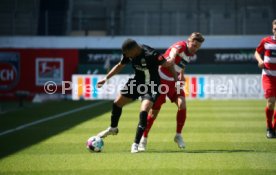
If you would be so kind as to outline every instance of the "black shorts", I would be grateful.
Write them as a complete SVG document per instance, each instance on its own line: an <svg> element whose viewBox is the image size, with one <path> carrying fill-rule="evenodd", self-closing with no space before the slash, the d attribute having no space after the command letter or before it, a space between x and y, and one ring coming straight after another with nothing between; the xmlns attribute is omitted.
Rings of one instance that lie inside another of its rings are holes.
<svg viewBox="0 0 276 175"><path fill-rule="evenodd" d="M157 86L152 87L148 85L140 83L137 80L133 79L129 79L127 83L126 83L124 87L121 91L121 95L122 95L126 97L130 98L134 100L139 99L137 98L141 97L143 101L145 99L152 101L154 103L157 99L160 94L158 91L158 86L161 84L155 83Z"/></svg>

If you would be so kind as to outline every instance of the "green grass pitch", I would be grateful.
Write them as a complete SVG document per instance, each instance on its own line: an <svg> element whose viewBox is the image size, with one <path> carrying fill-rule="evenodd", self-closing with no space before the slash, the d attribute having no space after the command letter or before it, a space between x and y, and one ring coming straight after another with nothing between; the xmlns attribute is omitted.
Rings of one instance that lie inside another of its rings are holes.
<svg viewBox="0 0 276 175"><path fill-rule="evenodd" d="M248 174L252 175L259 174L270 175L276 175L276 139L266 139L265 132L264 100L216 101L204 100L187 100L188 114L183 134L187 146L185 150L180 150L173 141L176 122L176 105L169 103L165 104L149 135L147 152L135 154L130 154L130 147L133 142L138 119L140 102L132 103L124 108L119 125L120 133L116 136L110 136L104 139L105 146L102 153L90 153L85 146L86 140L108 126L110 121L111 102L107 100L104 104L36 125L0 137L0 174L22 174L29 175L36 174L41 175L52 174L57 175L61 174L68 175L82 174L109 175L139 175L143 174L152 175L204 174L213 175L217 174L228 175L238 174L243 175ZM26 108L0 115L0 132L46 117L87 105L93 102L68 102L51 102Z"/></svg>

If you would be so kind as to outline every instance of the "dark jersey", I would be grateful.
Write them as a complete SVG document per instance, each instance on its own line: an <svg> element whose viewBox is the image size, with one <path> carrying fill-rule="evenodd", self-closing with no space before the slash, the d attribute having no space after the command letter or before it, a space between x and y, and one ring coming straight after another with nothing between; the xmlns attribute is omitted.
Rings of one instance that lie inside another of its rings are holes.
<svg viewBox="0 0 276 175"><path fill-rule="evenodd" d="M122 64L126 64L131 63L133 68L135 71L135 75L134 79L140 84L148 84L152 81L159 84L160 83L160 79L158 71L158 67L166 61L161 54L160 55L157 51L150 47L145 45L141 45L142 51L142 52L139 56L134 58L130 58L126 57L123 55L120 62Z"/></svg>

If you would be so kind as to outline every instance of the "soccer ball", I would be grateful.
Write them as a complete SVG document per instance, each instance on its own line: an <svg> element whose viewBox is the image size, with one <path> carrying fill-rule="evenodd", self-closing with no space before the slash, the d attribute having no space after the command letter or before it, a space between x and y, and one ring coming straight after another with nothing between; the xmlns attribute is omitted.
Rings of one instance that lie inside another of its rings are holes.
<svg viewBox="0 0 276 175"><path fill-rule="evenodd" d="M94 136L90 137L87 141L86 146L89 151L96 152L101 152L103 150L104 144L103 139L97 136Z"/></svg>

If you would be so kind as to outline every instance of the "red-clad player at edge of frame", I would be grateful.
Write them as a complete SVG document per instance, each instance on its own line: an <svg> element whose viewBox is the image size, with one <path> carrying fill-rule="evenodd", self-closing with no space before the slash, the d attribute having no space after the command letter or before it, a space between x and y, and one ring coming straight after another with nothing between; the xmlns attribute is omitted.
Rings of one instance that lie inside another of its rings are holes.
<svg viewBox="0 0 276 175"><path fill-rule="evenodd" d="M154 104L149 113L147 119L147 126L144 132L141 140L138 147L139 151L145 151L148 139L148 134L160 110L162 105L166 102L166 95L170 99L172 103L175 103L178 108L176 115L176 134L174 140L177 144L179 148L185 148L185 143L181 134L185 123L186 117L186 105L184 87L183 89L185 79L184 76L184 71L186 66L191 60L191 59L201 46L205 39L201 33L197 32L194 32L189 36L187 41L180 41L175 43L170 47L166 51L163 56L167 59L174 59L174 67L178 74L180 81L183 82L180 89L175 88L175 83L172 75L167 68L159 67L159 74L161 78L161 84L166 84L169 88L167 92L160 95Z"/></svg>
<svg viewBox="0 0 276 175"><path fill-rule="evenodd" d="M276 111L274 111L276 98L276 18L272 23L272 31L273 35L272 36L268 36L262 39L255 51L255 57L258 62L258 66L262 69L262 83L265 96L267 103L265 110L267 130L266 135L267 138L275 138L276 120ZM273 120L274 117L274 122Z"/></svg>

